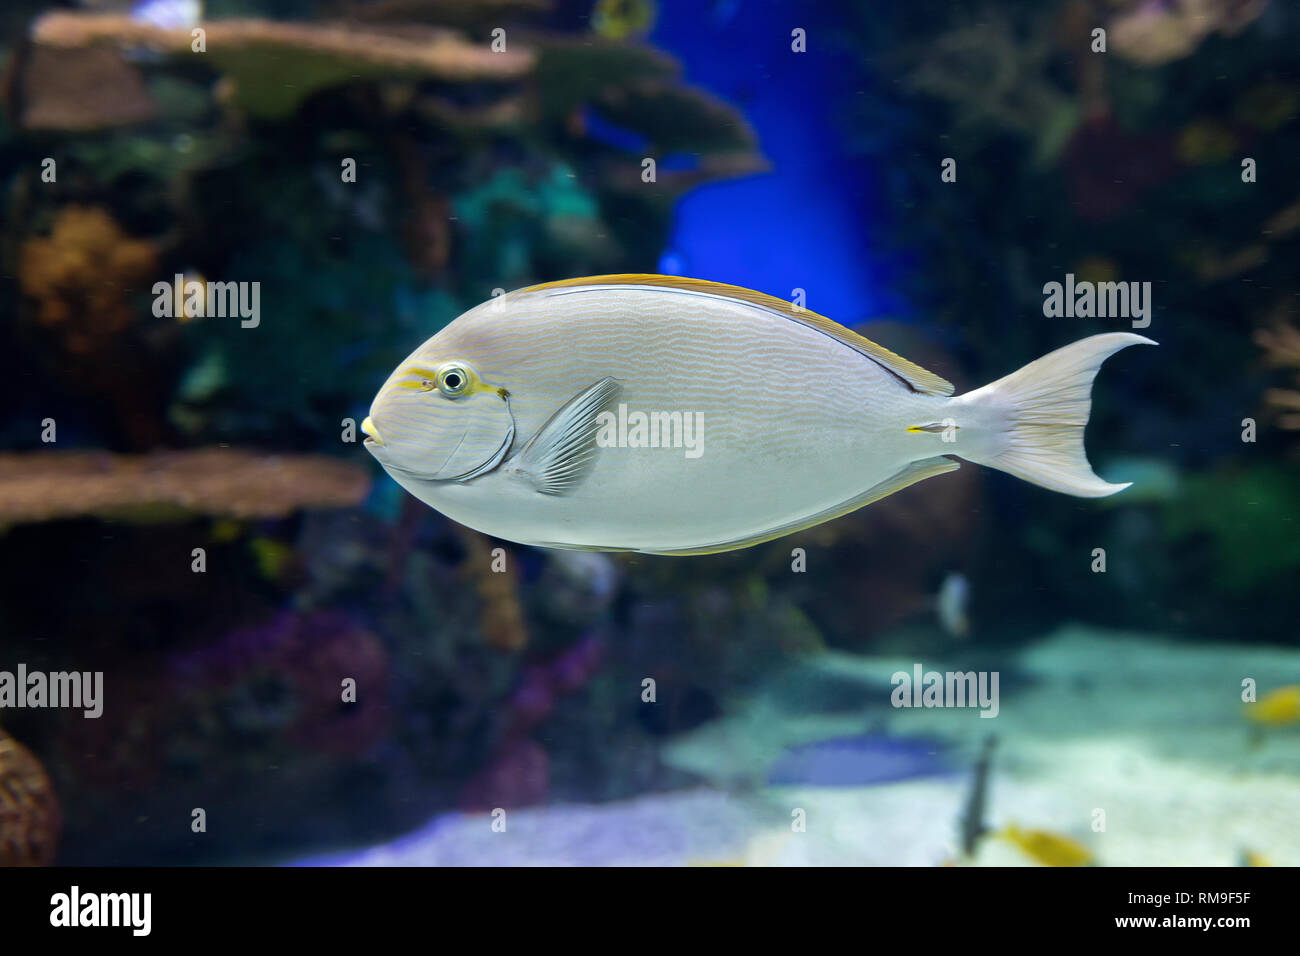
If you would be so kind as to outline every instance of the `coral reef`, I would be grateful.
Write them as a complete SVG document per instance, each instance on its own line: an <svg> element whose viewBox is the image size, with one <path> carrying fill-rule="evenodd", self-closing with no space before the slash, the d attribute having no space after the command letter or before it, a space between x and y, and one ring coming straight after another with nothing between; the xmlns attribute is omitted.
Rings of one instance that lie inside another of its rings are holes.
<svg viewBox="0 0 1300 956"><path fill-rule="evenodd" d="M1293 85L1271 80L1264 80L1243 92L1233 107L1233 119L1255 129L1268 132L1277 130L1295 118L1300 100L1300 91Z"/></svg>
<svg viewBox="0 0 1300 956"><path fill-rule="evenodd" d="M1296 480L1294 468L1270 463L1253 467L1225 466L1188 477L1176 502L1165 511L1164 520L1167 537L1183 547L1185 563L1214 569L1216 590L1243 598L1253 591L1283 587L1300 569L1300 540L1291 528L1300 505L1300 484Z"/></svg>
<svg viewBox="0 0 1300 956"><path fill-rule="evenodd" d="M456 82L515 79L527 73L533 64L533 53L513 48L497 53L485 46L471 44L452 31L405 26L400 31L363 27L357 25L235 19L205 21L207 58L232 81L234 99L252 114L265 119L285 118L312 93L361 78L409 73ZM189 28L167 29L123 16L52 12L40 18L31 29L33 43L55 50L79 50L99 44L142 49L174 56L190 55L193 40Z"/></svg>
<svg viewBox="0 0 1300 956"><path fill-rule="evenodd" d="M546 664L532 666L525 670L517 688L507 703L508 725L507 736L513 737L525 734L544 722L552 714L558 697L577 692L591 680L600 668L605 656L605 643L598 635L586 635Z"/></svg>
<svg viewBox="0 0 1300 956"><path fill-rule="evenodd" d="M879 206L862 203L861 212L888 211L873 235L899 258L924 264L889 272L907 291L899 306L957 350L973 387L1006 373L1009 353L1038 355L1082 335L1129 327L1114 320L1068 323L1042 321L1044 284L1070 273L1093 281L1151 281L1155 302L1148 334L1170 351L1156 369L1102 373L1088 447L1099 474L1138 482L1085 520L1076 508L1036 495L1033 527L1020 523L1032 490L1009 488L992 475L972 475L987 492L976 506L983 518L966 528L971 564L953 564L970 578L973 628L994 608L1002 639L1024 636L1062 616L1187 633L1233 627L1248 618L1254 639L1291 640L1295 602L1276 583L1294 568L1293 548L1272 526L1293 506L1274 457L1295 447L1280 430L1252 445L1208 425L1227 408L1280 425L1294 415L1291 377L1264 384L1257 344L1287 341L1263 311L1292 299L1297 197L1287 179L1251 182L1247 156L1263 171L1287 167L1300 144L1293 76L1296 22L1279 5L1209 1L1105 4L1067 1L1048 5L988 4L988 15L953 21L941 4L861 16L854 37L864 66L881 80L881 95L858 95L859 156L889 182ZM1129 18L1171 22L1198 35L1183 55L1137 63L1120 50L1128 38L1114 23ZM1096 541L1111 557L1108 598L1099 602L1095 585L1071 575L1042 576L1079 539ZM1021 89L971 79L1005 75L1056 94L1059 118L1012 111ZM962 186L951 190L921 161L908 170L893 161L899 154L957 157ZM884 597L895 602L909 589L917 605L925 597L914 576L880 568L870 578L896 582ZM900 69L940 82L933 97L898 83ZM1010 531L1014 540L977 540L984 521ZM1092 53L1091 30L1106 27L1109 53ZM1058 152L1025 149L1063 130ZM842 630L817 611L812 616L831 640ZM1125 461L1124 449L1148 448L1146 462ZM1001 49L1013 63L986 63L987 51ZM945 274L950 289L936 295L935 271ZM1176 317L1181 319L1178 338L1160 333ZM902 618L914 647L917 620ZM1051 592L1051 608L1026 594ZM878 127L896 130L882 149ZM934 214L926 223L913 216L922 206ZM1293 307L1278 318L1294 326ZM988 45L976 44L983 21Z"/></svg>
<svg viewBox="0 0 1300 956"><path fill-rule="evenodd" d="M99 48L83 51L81 55L70 57L56 49L29 47L19 49L9 60L1 86L7 116L15 127L26 130L89 131L148 122L158 114L158 107L140 71L113 49Z"/></svg>
<svg viewBox="0 0 1300 956"><path fill-rule="evenodd" d="M605 656L605 643L599 636L592 634L584 637L545 664L531 666L524 671L518 686L505 705L505 736L495 753L461 791L460 806L467 810L487 810L498 806L516 808L544 802L550 791L550 757L542 745L528 736L531 731L543 724L553 715L559 698L576 693L588 684L600 669Z"/></svg>
<svg viewBox="0 0 1300 956"><path fill-rule="evenodd" d="M36 303L36 322L58 336L63 348L74 357L99 359L136 317L128 296L143 289L158 270L157 248L149 241L128 237L106 209L99 207L66 206L56 214L49 237L32 236L21 245L18 264L18 279L21 292Z"/></svg>
<svg viewBox="0 0 1300 956"><path fill-rule="evenodd" d="M17 524L85 516L118 516L132 514L157 518L189 513L243 517L280 517L303 508L353 507L365 497L369 486L369 474L357 465L322 455L276 455L220 448L132 456L93 452L0 453L0 524Z"/></svg>
<svg viewBox="0 0 1300 956"><path fill-rule="evenodd" d="M333 5L341 18L361 22L427 22L467 29L481 28L502 23L504 19L549 12L554 5L554 0L337 0Z"/></svg>
<svg viewBox="0 0 1300 956"><path fill-rule="evenodd" d="M1126 132L1108 115L1083 123L1077 128L1062 152L1061 163L1067 178L1070 198L1075 212L1082 220L1105 223L1131 207L1144 192L1169 179L1176 169L1175 148L1170 136L1162 133L1140 134Z"/></svg>
<svg viewBox="0 0 1300 956"><path fill-rule="evenodd" d="M1047 62L1053 51L1052 19L1039 15L1027 28L1019 29L1002 11L984 10L979 17L949 29L906 55L911 64L904 79L908 90L944 99L959 106L958 123L968 131L986 124L1036 139L1035 153L1041 160L1055 156L1081 116L1071 96L1047 75Z"/></svg>
<svg viewBox="0 0 1300 956"><path fill-rule="evenodd" d="M388 741L394 717L389 652L375 632L339 611L278 612L211 638L196 640L197 626L187 627L187 647L164 653L134 654L130 668L105 667L128 706L107 708L100 720L66 720L56 740L52 774L70 793L66 846L74 863L87 859L192 859L196 851L210 859L246 858L265 841L299 841L348 819L341 810L351 802L385 801L385 811L344 823L341 832L384 831L400 814L403 781L400 764L381 771L378 756ZM225 821L220 846L197 846L170 822L177 805L202 806ZM120 826L123 802L132 807L131 826ZM355 681L355 698L348 697L347 680Z"/></svg>
<svg viewBox="0 0 1300 956"><path fill-rule="evenodd" d="M164 433L161 411L165 372L160 368L158 351L148 344L137 320L139 300L156 275L161 255L154 241L130 236L103 206L66 205L55 211L49 236L25 235L14 254L18 285L25 304L20 331L40 349L39 359L49 375L72 394L97 396L89 412L112 420L110 426L132 450L143 450L160 444Z"/></svg>
<svg viewBox="0 0 1300 956"><path fill-rule="evenodd" d="M485 811L500 807L510 809L532 806L544 802L550 790L549 759L546 750L537 742L526 739L509 741L487 767L467 783L463 790L460 801L461 809L468 811Z"/></svg>
<svg viewBox="0 0 1300 956"><path fill-rule="evenodd" d="M430 185L429 172L409 137L394 134L390 140L395 158L402 175L402 187L406 202L407 210L400 229L407 256L418 275L430 280L442 273L450 260L452 243L451 206L449 200Z"/></svg>
<svg viewBox="0 0 1300 956"><path fill-rule="evenodd" d="M308 749L344 760L362 756L384 736L390 720L388 658L381 640L339 612L281 613L263 625L238 630L207 647L177 655L168 666L177 686L176 698L187 707L206 710L218 717L226 732ZM343 680L355 681L355 702L343 701ZM199 720L197 726L208 726L212 722Z"/></svg>
<svg viewBox="0 0 1300 956"><path fill-rule="evenodd" d="M483 639L488 646L504 652L518 652L528 645L528 629L519 595L519 584L516 563L506 554L499 563L494 557L490 539L473 530L458 526L457 530L466 550L466 558L462 566L463 573L471 583L481 602L480 623Z"/></svg>
<svg viewBox="0 0 1300 956"><path fill-rule="evenodd" d="M674 78L649 77L624 85L610 86L592 101L603 118L622 128L634 131L645 138L648 155L662 155L682 152L751 154L756 150L757 142L753 129L731 106L715 96L694 88L681 86Z"/></svg>
<svg viewBox="0 0 1300 956"><path fill-rule="evenodd" d="M1232 866L1242 845L1266 847L1277 863L1300 863L1300 832L1293 825L1299 753L1289 732L1252 748L1238 685L1225 686L1225 674L1274 675L1274 682L1294 681L1300 673L1300 651L1285 647L1243 647L1240 642L1171 640L1154 635L1072 626L1058 629L1030 647L989 653L1004 676L1023 675L1019 682L1004 681L997 721L980 720L961 708L895 708L888 704L899 659L880 655L837 655L791 664L764 677L760 691L729 708L726 716L670 743L664 758L697 778L693 789L608 802L591 799L510 812L511 840L503 841L478 817L442 814L406 838L330 861L363 865L674 865L736 858L771 865L940 865L958 855L960 831L954 818L969 799L967 774L930 775L937 741L956 764L974 759L986 747L989 723L997 723L998 756L985 817L990 830L1041 829L1076 837L1106 866ZM762 784L790 751L840 750L851 735L859 773L902 771L894 782L837 786L842 760L825 768L832 779L816 781L801 773L777 788ZM834 823L790 839L789 808L795 805ZM1023 865L1027 862L984 841L974 865ZM899 742L877 753L860 741L864 724L880 727ZM1095 806L1135 824L1099 832L1090 826ZM971 666L951 657L925 659L940 672ZM740 793L726 785L737 779L760 781Z"/></svg>
<svg viewBox="0 0 1300 956"><path fill-rule="evenodd" d="M60 808L50 780L40 762L26 748L0 729L0 866L48 865L53 861L57 848L61 824Z"/></svg>
<svg viewBox="0 0 1300 956"><path fill-rule="evenodd" d="M305 847L389 839L436 811L619 800L701 778L763 784L765 767L745 760L772 743L765 707L785 728L818 726L789 782L824 773L823 756L858 783L875 776L890 747L865 734L864 687L838 672L811 683L782 679L790 658L840 664L859 654L953 655L964 668L994 642L1010 647L1070 616L1165 630L1250 626L1252 639L1295 635L1294 465L1239 441L1232 426L1258 406L1260 353L1249 342L1260 289L1280 305L1253 336L1270 365L1286 372L1264 399L1283 429L1300 429L1300 343L1288 290L1300 207L1279 173L1300 148L1291 73L1296 25L1287 17L1223 38L1264 8L1259 2L1067 0L1044 8L989 0L954 22L947 3L809 8L810 56L795 56L761 18L734 16L733 2L688 25L710 50L685 75L748 105L761 130L779 109L805 111L809 135L771 141L782 177L797 154L819 160L840 148L843 173L816 168L844 233L823 226L800 195L795 217L773 219L769 246L795 252L807 236L857 243L868 296L836 316L844 322L897 314L890 327L864 333L956 382L962 393L1074 338L1126 326L1042 321L1042 284L1069 271L1093 283L1153 280L1160 361L1117 360L1097 387L1088 450L1106 477L1139 483L1106 503L1049 494L973 465L847 517L747 551L680 561L507 546L505 570L493 570L494 540L458 527L380 474L357 446L340 443L340 421L361 419L383 377L414 347L495 290L584 273L651 271L674 259L703 274L706 252L735 246L734 225L723 216L695 235L682 190L767 169L754 129L740 109L685 80L674 57L634 38L646 31L655 6L643 0L314 0L292 8L332 22L261 20L267 0L224 6L249 18L205 22L206 53L193 55L188 29L157 29L124 16L51 12L13 42L0 153L13 188L4 195L4 264L14 292L0 379L18 401L1 427L23 454L0 454L0 649L37 647L54 666L93 666L113 675L114 699L102 720L57 719L20 728L46 762L64 811L60 861L91 863L250 862ZM629 816L527 811L510 824L601 826L625 847L594 859L683 861L747 852L711 841L714 798L638 806ZM259 284L265 312L258 328L148 316L146 284L173 274ZM920 793L927 813L955 802L956 787L912 781L820 804L899 813ZM772 107L758 92L796 88L791 71L859 58L821 97ZM936 624L936 593L952 571L969 581L971 636L963 642ZM922 862L915 833L879 843L865 828L852 854ZM208 806L221 840L198 838L177 822L176 806ZM556 841L493 843L505 858L554 860ZM1120 47L1173 24L1138 54L1161 59L1160 69L1126 58ZM739 19L758 21L776 55L754 56ZM837 278L809 267L799 284L818 302ZM1113 26L1117 56L1092 55L1095 25ZM35 444L47 415L58 419L58 452ZM937 177L940 156L961 160L960 187ZM1238 153L1257 157L1259 183L1240 183ZM1050 682L1055 695L1101 679L1095 674ZM1109 552L1110 574L1088 574L1094 546ZM676 760L712 723L741 718ZM58 182L41 182L39 159L58 158ZM843 860L845 849L810 844L812 858ZM702 838L667 847L659 835L698 831ZM508 29L508 53L491 51L496 26ZM207 548L208 571L195 575L190 554ZM341 681L357 680L357 704L341 700ZM1025 828L1040 825L1032 809L1015 804ZM1051 707L1016 717L1032 730ZM585 831L563 847L583 860ZM643 180L642 160L656 158L658 178Z"/></svg>
<svg viewBox="0 0 1300 956"><path fill-rule="evenodd" d="M1198 278L1207 283L1235 278L1259 268L1269 262L1278 244L1300 229L1300 200L1291 203L1274 213L1263 223L1258 232L1259 238L1245 244L1230 252L1218 252L1218 243L1206 242L1194 257L1195 268Z"/></svg>
<svg viewBox="0 0 1300 956"><path fill-rule="evenodd" d="M1268 7L1270 0L1172 0L1168 2L1150 2L1146 0L1128 0L1112 17L1108 30L1110 42L1121 57L1142 66L1156 66L1189 56L1211 34L1233 36L1255 21Z"/></svg>
<svg viewBox="0 0 1300 956"><path fill-rule="evenodd" d="M1276 415L1279 427L1289 430L1300 430L1300 326L1288 321L1281 315L1275 315L1270 325L1256 330L1253 336L1255 342L1265 353L1267 363L1272 367L1285 369L1290 372L1293 387L1285 388L1276 387L1268 389L1264 395L1264 404Z"/></svg>

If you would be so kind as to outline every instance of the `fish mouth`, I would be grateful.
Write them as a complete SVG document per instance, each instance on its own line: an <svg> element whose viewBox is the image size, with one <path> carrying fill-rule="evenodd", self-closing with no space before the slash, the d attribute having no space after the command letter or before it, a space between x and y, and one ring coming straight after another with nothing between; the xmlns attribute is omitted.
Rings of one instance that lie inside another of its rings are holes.
<svg viewBox="0 0 1300 956"><path fill-rule="evenodd" d="M385 444L377 427L374 423L371 417L367 416L361 424L361 431L367 436L364 440L364 445L371 445L384 446Z"/></svg>

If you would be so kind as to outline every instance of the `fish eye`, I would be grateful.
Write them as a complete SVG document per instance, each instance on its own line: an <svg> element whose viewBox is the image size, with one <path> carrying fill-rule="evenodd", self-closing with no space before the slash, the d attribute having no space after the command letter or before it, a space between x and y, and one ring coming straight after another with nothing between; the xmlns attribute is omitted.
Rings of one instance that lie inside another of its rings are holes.
<svg viewBox="0 0 1300 956"><path fill-rule="evenodd" d="M446 367L439 371L437 378L437 387L446 397L457 397L465 393L470 381L469 375L463 367L453 365Z"/></svg>

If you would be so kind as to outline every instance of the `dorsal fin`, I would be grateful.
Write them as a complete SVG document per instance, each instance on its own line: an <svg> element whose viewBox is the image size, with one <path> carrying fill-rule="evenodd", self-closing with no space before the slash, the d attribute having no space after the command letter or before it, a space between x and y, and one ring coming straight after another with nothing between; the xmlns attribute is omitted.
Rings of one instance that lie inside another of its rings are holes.
<svg viewBox="0 0 1300 956"><path fill-rule="evenodd" d="M954 384L831 320L807 309L797 309L791 302L741 287L691 278L646 274L619 274L563 280L533 286L518 291L515 295L561 290L581 291L581 287L595 288L615 285L656 287L733 299L753 304L826 335L867 357L898 377L912 390L927 394L946 396L954 392Z"/></svg>

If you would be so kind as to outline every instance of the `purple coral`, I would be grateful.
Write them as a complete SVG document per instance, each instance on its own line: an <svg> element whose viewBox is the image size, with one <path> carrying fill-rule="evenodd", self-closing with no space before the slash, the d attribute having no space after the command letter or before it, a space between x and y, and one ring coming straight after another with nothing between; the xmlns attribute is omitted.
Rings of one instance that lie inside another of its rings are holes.
<svg viewBox="0 0 1300 956"><path fill-rule="evenodd" d="M172 676L198 696L218 696L223 719L236 730L258 734L282 734L294 744L341 757L362 755L383 736L389 724L387 653L377 636L338 612L281 612L264 625L236 630L213 645L172 658ZM356 702L343 701L343 680L355 680Z"/></svg>
<svg viewBox="0 0 1300 956"><path fill-rule="evenodd" d="M541 745L526 736L550 717L560 696L573 693L587 684L599 669L604 657L605 643L596 635L586 635L551 661L526 669L508 704L508 723L505 739L481 772L463 787L460 803L464 809L471 810L525 806L544 802L549 789L549 757Z"/></svg>
<svg viewBox="0 0 1300 956"><path fill-rule="evenodd" d="M604 642L596 635L587 635L549 662L527 669L509 703L510 725L508 736L515 737L543 723L550 715L559 696L573 693L585 685L599 669L604 657Z"/></svg>

